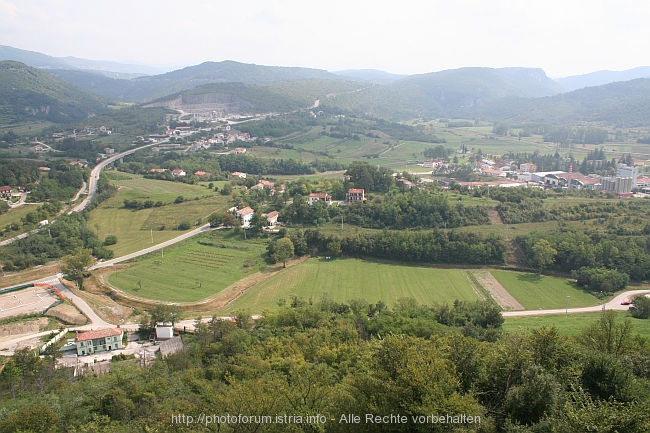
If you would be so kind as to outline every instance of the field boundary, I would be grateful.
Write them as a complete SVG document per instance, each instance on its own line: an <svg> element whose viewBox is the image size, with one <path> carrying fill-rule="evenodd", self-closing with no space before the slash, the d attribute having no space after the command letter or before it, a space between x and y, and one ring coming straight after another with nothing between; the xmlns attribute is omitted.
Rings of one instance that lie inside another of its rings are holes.
<svg viewBox="0 0 650 433"><path fill-rule="evenodd" d="M141 297L119 289L108 283L105 277L105 273L99 274L98 279L101 284L107 289L110 297L119 302L128 306L135 307L142 307L146 308L161 304L170 305L179 305L184 313L205 312L221 309L229 305L241 296L251 287L270 278L280 272L284 269L280 263L268 270L257 272L241 279L213 295L197 301L187 302L170 302ZM287 268L297 265L310 258L306 256L291 261L287 263Z"/></svg>
<svg viewBox="0 0 650 433"><path fill-rule="evenodd" d="M512 311L525 310L524 306L515 299L488 270L470 270L468 272L476 281L503 310Z"/></svg>

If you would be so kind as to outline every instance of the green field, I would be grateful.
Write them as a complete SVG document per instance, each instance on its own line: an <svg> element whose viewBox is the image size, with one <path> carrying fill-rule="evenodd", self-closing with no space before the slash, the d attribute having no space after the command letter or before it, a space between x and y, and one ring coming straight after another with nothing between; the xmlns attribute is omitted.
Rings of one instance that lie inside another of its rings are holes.
<svg viewBox="0 0 650 433"><path fill-rule="evenodd" d="M136 259L136 263L127 269L110 275L107 282L122 290L144 298L176 302L188 302L200 300L217 293L245 276L261 270L265 265L262 255L266 249L266 241L258 239L243 241L240 235L229 231L214 231L194 237L186 241Z"/></svg>
<svg viewBox="0 0 650 433"><path fill-rule="evenodd" d="M491 270L492 274L510 294L518 300L527 310L544 309L566 308L568 303L568 308L584 307L596 305L602 303L598 298L578 288L567 279L544 276L539 276L535 274L497 270Z"/></svg>
<svg viewBox="0 0 650 433"><path fill-rule="evenodd" d="M520 317L506 317L503 326L504 330L511 333L525 333L529 332L533 329L544 326L548 327L555 326L562 335L576 336L580 334L582 330L588 327L600 319L603 313L599 312L594 313L570 314L566 317L564 314L556 315L530 316ZM627 312L622 311L616 313L619 320L630 318L633 334L638 334L646 338L650 338L650 320L637 319L631 318Z"/></svg>
<svg viewBox="0 0 650 433"><path fill-rule="evenodd" d="M179 223L186 221L194 225L214 212L223 212L231 206L229 197L210 191L204 186L159 180L145 179L140 176L114 172L109 172L109 179L120 188L118 193L92 210L87 227L97 233L100 239L104 239L107 235L116 235L119 242L111 247L116 257L136 251L173 238L180 234L176 230ZM163 206L137 210L127 209L122 206L125 199L142 201L147 200L164 202ZM179 203L173 203L180 195L186 200Z"/></svg>
<svg viewBox="0 0 650 433"><path fill-rule="evenodd" d="M329 260L312 258L299 265L285 269L269 279L249 289L236 301L230 306L229 311L245 309L258 313L266 309L277 308L279 300L283 299L289 302L293 296L308 300L318 301L325 293L333 300L339 302L347 302L353 299L363 298L369 302L382 301L389 305L402 298L412 298L423 304L452 303L455 299L472 301L478 299L464 271L456 269L442 269L380 263L355 259L343 259Z"/></svg>

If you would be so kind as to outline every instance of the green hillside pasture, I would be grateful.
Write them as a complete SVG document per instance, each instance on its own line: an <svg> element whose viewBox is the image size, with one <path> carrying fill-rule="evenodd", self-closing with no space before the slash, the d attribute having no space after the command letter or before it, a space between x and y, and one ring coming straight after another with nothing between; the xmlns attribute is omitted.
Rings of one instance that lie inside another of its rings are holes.
<svg viewBox="0 0 650 433"><path fill-rule="evenodd" d="M314 258L292 267L283 270L269 279L249 289L227 309L231 311L246 310L259 314L265 309L277 308L281 298L290 303L292 296L316 302L326 293L330 299L339 302L348 302L353 299L364 299L369 302L382 301L391 306L400 298L414 298L418 303L431 305L441 303L451 303L455 300L473 301L478 299L464 271L456 269L442 269L370 262L357 259L345 259L327 260Z"/></svg>
<svg viewBox="0 0 650 433"><path fill-rule="evenodd" d="M92 212L86 227L98 233L101 240L108 235L116 235L119 242L111 247L116 257L136 251L151 245L159 243L176 237L179 233L175 230L180 222L186 221L193 225L215 212L224 212L229 206L229 198L208 190L205 187L157 180L129 178L125 180L114 181L121 186L117 194L104 202ZM145 200L162 201L168 205L138 210L124 209L123 204L125 199L144 201ZM189 200L176 204L172 203L180 195ZM164 189L166 187L172 188L171 192Z"/></svg>
<svg viewBox="0 0 650 433"><path fill-rule="evenodd" d="M390 147L386 144L384 144L382 139L370 138L361 135L359 140L334 138L320 135L311 140L298 143L294 143L289 140L287 144L291 144L296 148L302 149L316 153L326 152L329 157L337 159L351 160L363 158L369 155L377 155ZM284 143L283 139L278 141Z"/></svg>
<svg viewBox="0 0 650 433"><path fill-rule="evenodd" d="M510 271L492 270L492 274L510 294L518 300L527 310L544 309L553 309L566 308L568 303L568 308L575 308L597 305L602 302L596 297L578 288L567 279L548 276L539 276L535 274Z"/></svg>
<svg viewBox="0 0 650 433"><path fill-rule="evenodd" d="M596 312L592 313L570 314L567 316L563 314L557 315L530 316L516 317L506 317L503 327L508 333L527 333L537 328L544 326L548 327L555 326L560 334L571 336L578 336L582 330L588 327L601 318L602 312ZM628 312L616 312L617 318L621 321L629 317L632 324L632 334L638 334L646 338L650 338L650 320L637 319L631 318Z"/></svg>
<svg viewBox="0 0 650 433"><path fill-rule="evenodd" d="M145 298L173 302L188 302L197 301L217 293L245 276L258 271L265 266L262 255L266 250L266 242L262 240L241 240L240 235L227 231L214 231L198 236L176 245L141 257L128 269L111 274L108 280L110 284L126 292Z"/></svg>
<svg viewBox="0 0 650 433"><path fill-rule="evenodd" d="M111 182L119 187L122 200L126 199L162 201L164 203L168 203L174 201L178 196L182 196L186 199L192 199L206 195L208 192L205 187L186 183L152 179L147 179L139 175L135 175L121 172L112 171L107 173L108 178Z"/></svg>
<svg viewBox="0 0 650 433"><path fill-rule="evenodd" d="M16 208L11 208L5 213L0 216L0 230L4 229L5 227L15 223L22 227L21 218L24 218L29 212L36 211L40 205L33 205L23 205ZM8 233L7 237L11 237L22 232L22 228L19 232L12 232Z"/></svg>

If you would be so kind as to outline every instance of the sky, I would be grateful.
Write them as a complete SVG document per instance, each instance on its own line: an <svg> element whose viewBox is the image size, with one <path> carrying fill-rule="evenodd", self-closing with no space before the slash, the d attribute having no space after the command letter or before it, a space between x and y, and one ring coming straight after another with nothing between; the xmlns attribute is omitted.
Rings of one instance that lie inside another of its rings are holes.
<svg viewBox="0 0 650 433"><path fill-rule="evenodd" d="M298 66L336 71L346 69L377 69L399 74L417 74L464 67L531 67L543 69L549 77L556 78L604 70L623 70L650 65L650 2L646 0L546 0L322 0L184 0L0 0L0 44L60 57L71 56L88 59L177 68L213 61L231 60L270 66Z"/></svg>

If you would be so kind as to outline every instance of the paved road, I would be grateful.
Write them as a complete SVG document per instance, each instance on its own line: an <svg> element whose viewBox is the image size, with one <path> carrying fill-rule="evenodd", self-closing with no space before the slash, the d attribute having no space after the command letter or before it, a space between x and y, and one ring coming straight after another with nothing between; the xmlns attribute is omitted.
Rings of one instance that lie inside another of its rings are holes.
<svg viewBox="0 0 650 433"><path fill-rule="evenodd" d="M97 189L97 183L102 169L108 165L119 159L132 154L137 151L145 148L160 144L160 142L157 142L138 147L112 156L98 163L92 170L89 179L87 197L80 203L67 213L69 214L83 211L93 199Z"/></svg>
<svg viewBox="0 0 650 433"><path fill-rule="evenodd" d="M213 230L208 223L204 225L164 242L152 246L120 257L104 261L98 263L89 268L89 270L93 270L113 265L117 263L123 262L148 253L159 250L165 247L169 246L193 236L197 234L211 230Z"/></svg>
<svg viewBox="0 0 650 433"><path fill-rule="evenodd" d="M534 316L539 315L566 314L570 313L573 314L579 313L598 312L604 310L612 310L625 311L629 309L629 305L622 305L621 303L625 301L629 302L634 296L642 294L650 297L650 290L632 290L620 294L608 302L604 304L589 307L562 309L532 310L508 311L501 313L505 317Z"/></svg>

